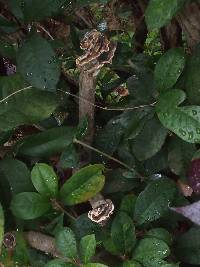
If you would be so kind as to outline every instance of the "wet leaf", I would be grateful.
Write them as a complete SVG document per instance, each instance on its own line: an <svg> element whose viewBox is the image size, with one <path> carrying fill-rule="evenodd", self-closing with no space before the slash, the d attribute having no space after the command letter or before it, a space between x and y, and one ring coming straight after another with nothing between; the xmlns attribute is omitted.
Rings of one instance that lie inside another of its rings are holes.
<svg viewBox="0 0 200 267"><path fill-rule="evenodd" d="M90 165L81 169L77 172L68 180L65 183L62 187L60 191L60 197L63 203L67 205L74 205L88 200L102 190L103 187L105 182L105 177L102 173L103 169L104 171L104 166L100 164L93 164L95 165Z"/></svg>
<svg viewBox="0 0 200 267"><path fill-rule="evenodd" d="M144 264L152 260L158 260L158 261L165 258L170 255L170 250L168 246L164 241L154 238L145 238L141 240L140 240L133 253L133 259L137 260L138 261L142 264Z"/></svg>
<svg viewBox="0 0 200 267"><path fill-rule="evenodd" d="M56 197L58 190L58 178L55 172L52 167L44 163L37 163L33 168L31 172L31 179L34 186L38 192L42 195L49 197Z"/></svg>
<svg viewBox="0 0 200 267"><path fill-rule="evenodd" d="M169 209L169 207L175 196L176 190L176 186L174 182L167 178L161 178L159 179L154 181L150 183L146 186L145 190L140 193L136 201L135 208L135 218L138 224L142 224L146 222L150 222L156 220L164 215Z"/></svg>
<svg viewBox="0 0 200 267"><path fill-rule="evenodd" d="M38 34L34 34L29 36L20 49L17 55L17 64L18 68L24 79L28 82L33 86L39 89L53 91L55 91L57 83L59 79L60 73L60 68L57 59L56 55L51 46L47 41Z"/></svg>
<svg viewBox="0 0 200 267"><path fill-rule="evenodd" d="M162 55L156 65L154 74L156 83L160 91L161 91L172 88L175 84L180 76L184 68L185 62L184 54L184 50L181 48L172 48Z"/></svg>
<svg viewBox="0 0 200 267"><path fill-rule="evenodd" d="M115 245L119 252L123 254L127 254L131 252L136 242L135 229L132 219L125 213L123 212L119 212L121 213L118 213L114 220L112 224L111 231L111 237Z"/></svg>
<svg viewBox="0 0 200 267"><path fill-rule="evenodd" d="M68 258L71 259L76 259L77 257L77 247L76 240L75 236L73 232L70 228L65 227L60 231L57 233L56 238L56 246L58 250L63 256Z"/></svg>
<svg viewBox="0 0 200 267"><path fill-rule="evenodd" d="M14 197L11 202L11 209L14 215L17 217L25 220L29 220L37 218L43 215L44 214L50 209L51 205L48 199L35 192L24 192L16 195Z"/></svg>
<svg viewBox="0 0 200 267"><path fill-rule="evenodd" d="M174 90L163 93L160 97L156 107L157 114L159 119L163 125L165 127L170 130L176 134L185 141L192 143L196 143L200 142L200 106L187 106L179 107L177 106L185 100L186 96L184 92L180 90L174 89Z"/></svg>

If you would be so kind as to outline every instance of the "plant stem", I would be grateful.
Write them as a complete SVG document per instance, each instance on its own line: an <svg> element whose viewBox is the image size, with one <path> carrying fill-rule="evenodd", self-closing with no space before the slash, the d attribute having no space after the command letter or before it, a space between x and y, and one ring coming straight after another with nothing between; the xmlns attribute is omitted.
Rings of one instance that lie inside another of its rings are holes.
<svg viewBox="0 0 200 267"><path fill-rule="evenodd" d="M131 171L135 171L135 170L123 162L113 157L108 154L101 151L96 148L93 147L75 138L74 138L73 142L89 149L93 151L106 157L111 160L116 162L127 169ZM137 174L140 176L142 175Z"/></svg>

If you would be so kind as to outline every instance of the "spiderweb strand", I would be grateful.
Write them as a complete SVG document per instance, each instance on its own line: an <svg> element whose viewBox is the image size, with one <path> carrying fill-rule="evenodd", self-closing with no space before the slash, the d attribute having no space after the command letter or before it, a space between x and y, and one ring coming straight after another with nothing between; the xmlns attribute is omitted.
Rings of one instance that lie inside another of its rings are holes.
<svg viewBox="0 0 200 267"><path fill-rule="evenodd" d="M3 103L4 102L13 96L23 91L25 91L33 88L31 87L33 86L27 86L29 87L22 88L12 93L4 98L0 100L0 103Z"/></svg>
<svg viewBox="0 0 200 267"><path fill-rule="evenodd" d="M133 110L142 108L150 106L154 106L157 102L156 101L150 104L142 105L133 107L121 108L115 108L103 107L93 103L87 100L88 99L81 98L78 96L72 93L65 91L61 89L58 89L58 91L60 91L66 94L74 97L75 98L80 99L86 102L91 105L95 106L97 108L108 111L120 111Z"/></svg>
<svg viewBox="0 0 200 267"><path fill-rule="evenodd" d="M97 105L93 103L92 103L86 99L81 98L82 100L100 109L107 111L120 111L133 110L143 108L149 106L153 106L157 103L156 101L150 104L142 105L133 107L121 108L112 108L104 107ZM13 96L23 91L25 91L33 88L31 87L33 86L29 86L20 89L12 93L4 98L0 100L0 103L2 103L4 102ZM64 91L65 90L59 89L57 90L60 91L66 94L74 97L75 98L80 99L80 98L80 97L72 93Z"/></svg>

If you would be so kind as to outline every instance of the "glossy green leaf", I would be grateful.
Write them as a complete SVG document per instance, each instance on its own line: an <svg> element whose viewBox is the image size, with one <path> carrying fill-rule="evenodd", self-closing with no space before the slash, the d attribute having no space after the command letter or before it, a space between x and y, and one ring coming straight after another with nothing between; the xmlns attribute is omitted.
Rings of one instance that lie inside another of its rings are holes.
<svg viewBox="0 0 200 267"><path fill-rule="evenodd" d="M122 212L121 212L119 213L118 213L113 222L111 228L111 237L116 247L119 251L119 252L123 254L127 254L131 252L136 242L135 229L133 222L133 221L126 213Z"/></svg>
<svg viewBox="0 0 200 267"><path fill-rule="evenodd" d="M185 93L183 91L174 89L163 94L160 97L156 107L157 114L159 119L163 125L163 126L167 128L176 134L185 141L192 143L200 142L200 106L188 106L178 107L178 105L184 101L186 97Z"/></svg>
<svg viewBox="0 0 200 267"><path fill-rule="evenodd" d="M165 263L160 267L179 267L179 264L177 263Z"/></svg>
<svg viewBox="0 0 200 267"><path fill-rule="evenodd" d="M52 260L45 265L44 267L75 267L76 265L70 263L66 263L66 262L60 259L56 259Z"/></svg>
<svg viewBox="0 0 200 267"><path fill-rule="evenodd" d="M75 236L73 232L70 228L65 227L60 231L57 233L56 238L56 246L58 250L63 256L68 258L71 259L75 259L78 257L77 254L77 247L76 240Z"/></svg>
<svg viewBox="0 0 200 267"><path fill-rule="evenodd" d="M162 240L170 246L172 243L172 236L166 229L162 228L153 228L149 230L145 235L145 237L149 237L153 238L152 237Z"/></svg>
<svg viewBox="0 0 200 267"><path fill-rule="evenodd" d="M0 51L1 55L5 57L6 58L15 58L16 54L16 51L14 43L13 45L8 42L1 40L0 43Z"/></svg>
<svg viewBox="0 0 200 267"><path fill-rule="evenodd" d="M130 96L140 102L144 104L145 103L149 103L153 102L153 96L155 93L155 84L154 80L153 73L149 71L147 72L137 72L127 80L127 85L129 92Z"/></svg>
<svg viewBox="0 0 200 267"><path fill-rule="evenodd" d="M1 251L1 247L3 239L4 233L4 214L3 209L1 203L0 206L0 253Z"/></svg>
<svg viewBox="0 0 200 267"><path fill-rule="evenodd" d="M104 170L104 166L100 164L93 164L95 165L90 165L81 169L77 172L68 180L65 183L62 187L60 191L60 197L63 203L67 205L74 205L88 200L102 190L103 187L105 182L105 178L102 172Z"/></svg>
<svg viewBox="0 0 200 267"><path fill-rule="evenodd" d="M64 127L56 127L58 128L53 128L37 134L34 134L24 138L22 141L19 141L17 149L17 153L22 156L41 158L48 158L51 156L61 152L65 150L73 141L74 136L76 132L76 128Z"/></svg>
<svg viewBox="0 0 200 267"><path fill-rule="evenodd" d="M62 153L60 157L60 159L58 164L61 168L65 169L66 168L74 168L78 166L79 160L79 156L77 151L74 145L75 144L70 144Z"/></svg>
<svg viewBox="0 0 200 267"><path fill-rule="evenodd" d="M139 263L135 261L131 260L132 261L127 261L123 262L123 267L141 267L143 266Z"/></svg>
<svg viewBox="0 0 200 267"><path fill-rule="evenodd" d="M28 82L33 86L40 89L52 91L55 91L57 83L59 79L60 74L60 70L56 55L48 41L47 41L38 34L33 35L29 36L20 49L17 55L17 60L18 68L24 79Z"/></svg>
<svg viewBox="0 0 200 267"><path fill-rule="evenodd" d="M6 158L0 161L0 178L2 185L5 183L5 179L8 183L10 187L11 192L13 195L16 194L27 191L31 191L34 189L32 184L31 181L30 172L26 165L21 161L14 159L10 158Z"/></svg>
<svg viewBox="0 0 200 267"><path fill-rule="evenodd" d="M35 192L24 192L16 195L14 197L11 202L11 209L14 215L19 218L26 220L34 219L39 217L46 213L50 208L51 206L49 200L39 194Z"/></svg>
<svg viewBox="0 0 200 267"><path fill-rule="evenodd" d="M52 167L44 163L37 163L33 168L31 172L31 179L34 186L38 192L42 195L49 197L56 197L58 190L58 179L57 175Z"/></svg>
<svg viewBox="0 0 200 267"><path fill-rule="evenodd" d="M88 263L84 265L82 266L84 267L107 267L109 266L99 263Z"/></svg>
<svg viewBox="0 0 200 267"><path fill-rule="evenodd" d="M95 254L96 246L96 241L95 236L93 233L92 235L88 235L83 237L80 241L80 251L81 259L83 263L88 263Z"/></svg>
<svg viewBox="0 0 200 267"><path fill-rule="evenodd" d="M192 159L196 151L195 144L187 143L181 139L175 136L174 136L170 138L168 148L168 158L169 166L172 172L178 175L184 174L187 170Z"/></svg>
<svg viewBox="0 0 200 267"><path fill-rule="evenodd" d="M46 118L48 118L55 109L57 105L56 97L53 93L40 91L34 88L30 88L26 90L20 90L27 87L27 85L22 79L19 75L12 75L8 77L0 77L0 100L1 98L0 107L0 130L6 131L23 124L30 124L38 122Z"/></svg>
<svg viewBox="0 0 200 267"><path fill-rule="evenodd" d="M200 85L200 78L198 70L200 67L200 45L197 45L190 56L188 57L186 67L185 76L184 74L185 82L185 88L188 98L188 99L191 104L200 105L200 89L199 91Z"/></svg>
<svg viewBox="0 0 200 267"><path fill-rule="evenodd" d="M53 16L58 13L61 9L66 0L43 0L42 2L38 0L24 0L24 5L22 9L24 14L24 19L27 21L39 21L47 17Z"/></svg>
<svg viewBox="0 0 200 267"><path fill-rule="evenodd" d="M119 117L121 117L120 121L122 126L126 129L124 131L125 135L125 138L130 140L135 138L142 130L143 129L146 122L153 117L154 113L150 107L145 107L145 108L138 110L133 111L135 112L129 111L125 112Z"/></svg>
<svg viewBox="0 0 200 267"><path fill-rule="evenodd" d="M137 199L136 195L132 194L131 194L124 196L122 199L122 201L120 207L120 211L124 212L129 216L132 218L134 217L134 212L136 200Z"/></svg>
<svg viewBox="0 0 200 267"><path fill-rule="evenodd" d="M103 189L103 192L107 194L115 193L120 192L127 192L134 188L138 186L140 182L139 179L130 179L126 177L124 173L126 173L124 169L113 169L115 170L108 171L106 174L106 180L105 185ZM137 176L139 175L132 176L136 178L139 177Z"/></svg>
<svg viewBox="0 0 200 267"><path fill-rule="evenodd" d="M181 48L172 48L162 55L156 65L154 74L156 83L160 91L168 89L173 87L177 81L181 74L184 68L185 62L184 54L184 50Z"/></svg>
<svg viewBox="0 0 200 267"><path fill-rule="evenodd" d="M199 265L200 263L200 237L200 228L198 227L194 227L190 229L190 230L179 237L177 242L175 251L178 258L180 260L183 262L190 264Z"/></svg>
<svg viewBox="0 0 200 267"><path fill-rule="evenodd" d="M77 6L80 7L88 6L88 5L96 3L105 4L109 1L107 0L77 0L76 3Z"/></svg>
<svg viewBox="0 0 200 267"><path fill-rule="evenodd" d="M150 158L158 152L161 148L166 138L168 131L164 128L156 117L153 117L153 118L147 121L144 126L141 132L131 143L132 151L136 158L141 161Z"/></svg>
<svg viewBox="0 0 200 267"><path fill-rule="evenodd" d="M122 137L123 132L123 128L121 125L120 118L118 117L113 117L105 126L104 128L97 132L96 138L95 136L94 146L101 151L102 151L111 155L115 152L119 144ZM99 157L99 161L102 160L102 156L97 155L97 160Z"/></svg>
<svg viewBox="0 0 200 267"><path fill-rule="evenodd" d="M111 254L114 255L118 255L119 252L117 248L116 247L114 242L110 236L106 237L103 241L103 245L106 251L107 251Z"/></svg>
<svg viewBox="0 0 200 267"><path fill-rule="evenodd" d="M133 253L133 259L137 260L138 261L142 264L145 264L145 262L156 259L158 259L158 260L166 258L170 254L170 250L168 246L164 241L154 238L145 238L141 240L140 240Z"/></svg>
<svg viewBox="0 0 200 267"><path fill-rule="evenodd" d="M161 217L168 211L169 207L175 196L176 190L176 186L174 182L167 178L160 178L160 179L153 181L146 186L145 190L140 193L136 201L135 208L135 218L138 224L142 224L146 222L150 222L156 220Z"/></svg>
<svg viewBox="0 0 200 267"><path fill-rule="evenodd" d="M146 22L149 29L156 29L160 28L168 23L176 14L183 5L185 1L186 0L164 0L166 1L160 0L150 0L150 1L146 10L145 15Z"/></svg>

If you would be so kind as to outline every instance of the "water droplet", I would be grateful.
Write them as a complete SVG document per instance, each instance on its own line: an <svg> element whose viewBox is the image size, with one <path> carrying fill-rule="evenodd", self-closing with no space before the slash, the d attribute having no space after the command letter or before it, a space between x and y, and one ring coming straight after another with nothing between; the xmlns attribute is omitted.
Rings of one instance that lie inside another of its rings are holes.
<svg viewBox="0 0 200 267"><path fill-rule="evenodd" d="M197 115L197 111L196 110L192 110L192 112L194 116Z"/></svg>
<svg viewBox="0 0 200 267"><path fill-rule="evenodd" d="M200 134L200 128L197 128L196 130L197 134Z"/></svg>
<svg viewBox="0 0 200 267"><path fill-rule="evenodd" d="M50 60L47 62L50 64L53 62Z"/></svg>
<svg viewBox="0 0 200 267"><path fill-rule="evenodd" d="M186 134L186 133L183 129L179 129L179 131L184 137Z"/></svg>
<svg viewBox="0 0 200 267"><path fill-rule="evenodd" d="M193 132L188 132L188 139L191 140L192 139L194 135Z"/></svg>

